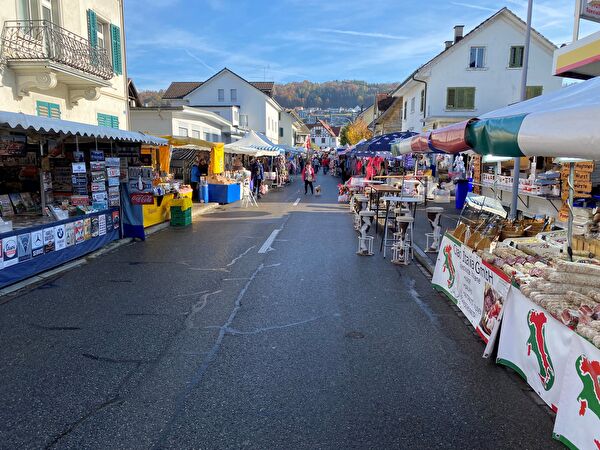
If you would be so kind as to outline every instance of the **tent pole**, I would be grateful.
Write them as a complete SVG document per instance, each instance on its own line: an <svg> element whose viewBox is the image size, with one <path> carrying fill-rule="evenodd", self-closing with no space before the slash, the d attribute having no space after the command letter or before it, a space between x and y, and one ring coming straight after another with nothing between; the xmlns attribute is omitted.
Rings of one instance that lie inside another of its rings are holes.
<svg viewBox="0 0 600 450"><path fill-rule="evenodd" d="M523 56L523 64L521 80L521 88L520 97L521 101L527 100L526 99L527 79L528 71L529 47L530 49L531 32L532 14L533 0L528 0L527 20L527 24ZM519 189L520 161L518 157L514 159L513 189L512 193L510 213L510 219L517 219L517 213Z"/></svg>
<svg viewBox="0 0 600 450"><path fill-rule="evenodd" d="M574 185L575 163L571 162L569 165L569 171L568 186L569 190L568 201L568 205L569 211L567 229L567 249L569 257L572 262L572 247L573 225L573 214L574 192Z"/></svg>
<svg viewBox="0 0 600 450"><path fill-rule="evenodd" d="M40 168L40 191L42 216L46 215L45 214L46 206L46 193L44 185L44 181L43 158L44 154L43 147L43 143L41 135L39 139L40 155L40 163L41 161Z"/></svg>

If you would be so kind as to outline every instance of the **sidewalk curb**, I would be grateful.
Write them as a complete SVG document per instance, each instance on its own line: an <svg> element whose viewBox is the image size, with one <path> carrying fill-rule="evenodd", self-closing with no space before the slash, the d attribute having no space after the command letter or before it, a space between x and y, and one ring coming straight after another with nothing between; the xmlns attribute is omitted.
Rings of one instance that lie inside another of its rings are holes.
<svg viewBox="0 0 600 450"><path fill-rule="evenodd" d="M61 265L25 279L4 288L0 289L0 304L7 302L12 298L1 298L25 288L40 284L51 278L83 265L89 261L97 258L120 247L134 242L133 238L123 238L119 240L114 241L95 251L76 259L67 262ZM192 212L192 218L198 217L214 210L220 206L218 203L210 203L201 207L195 208ZM170 222L165 222L146 229L146 235L148 236L165 229L170 226Z"/></svg>
<svg viewBox="0 0 600 450"><path fill-rule="evenodd" d="M413 243L414 254L415 258L418 262L429 274L431 276L433 275L435 267L431 262L429 258L423 250L417 245Z"/></svg>

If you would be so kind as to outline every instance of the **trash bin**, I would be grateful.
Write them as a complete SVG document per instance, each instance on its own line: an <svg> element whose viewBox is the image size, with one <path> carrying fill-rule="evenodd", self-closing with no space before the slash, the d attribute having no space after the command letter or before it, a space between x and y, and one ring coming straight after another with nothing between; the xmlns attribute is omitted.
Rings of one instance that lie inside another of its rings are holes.
<svg viewBox="0 0 600 450"><path fill-rule="evenodd" d="M208 184L202 184L200 188L200 198L203 203L208 203L209 201L209 195Z"/></svg>
<svg viewBox="0 0 600 450"><path fill-rule="evenodd" d="M469 182L465 178L460 180L456 180L455 199L455 205L456 209L462 209L469 189Z"/></svg>

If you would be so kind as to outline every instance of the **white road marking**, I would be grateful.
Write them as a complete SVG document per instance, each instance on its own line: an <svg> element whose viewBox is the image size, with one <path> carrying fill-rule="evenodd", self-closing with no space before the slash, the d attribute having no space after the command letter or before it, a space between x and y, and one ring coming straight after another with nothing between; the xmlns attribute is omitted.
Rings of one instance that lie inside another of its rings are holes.
<svg viewBox="0 0 600 450"><path fill-rule="evenodd" d="M297 206L299 203L301 199L300 198L299 196L295 201L293 205L293 206Z"/></svg>
<svg viewBox="0 0 600 450"><path fill-rule="evenodd" d="M281 230L282 229L275 229L270 235L261 247L258 252L259 254L263 254L267 252L271 247L276 237Z"/></svg>

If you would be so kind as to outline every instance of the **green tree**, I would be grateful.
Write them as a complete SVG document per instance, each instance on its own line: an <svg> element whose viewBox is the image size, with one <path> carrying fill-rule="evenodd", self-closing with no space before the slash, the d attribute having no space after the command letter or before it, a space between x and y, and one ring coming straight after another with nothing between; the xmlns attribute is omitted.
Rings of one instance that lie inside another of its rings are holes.
<svg viewBox="0 0 600 450"><path fill-rule="evenodd" d="M348 136L348 132L349 124L345 124L340 130L340 144L343 146L349 144Z"/></svg>

